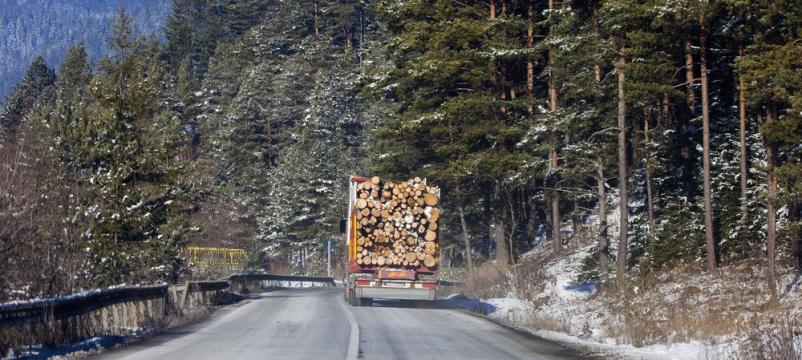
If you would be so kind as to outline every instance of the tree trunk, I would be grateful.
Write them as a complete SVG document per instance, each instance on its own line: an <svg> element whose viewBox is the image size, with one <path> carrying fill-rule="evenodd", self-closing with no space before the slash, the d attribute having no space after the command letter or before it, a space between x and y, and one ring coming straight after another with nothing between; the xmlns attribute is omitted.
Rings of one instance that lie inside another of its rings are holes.
<svg viewBox="0 0 802 360"><path fill-rule="evenodd" d="M648 145L649 147L649 124L648 120L644 120L644 154L646 162L645 169L647 197L647 209L648 229L650 234L653 233L655 224L654 215L653 193L652 189L651 168Z"/></svg>
<svg viewBox="0 0 802 360"><path fill-rule="evenodd" d="M534 60L531 55L527 57L527 81L526 86L528 99L527 108L528 113L531 117L534 111ZM530 2L527 12L527 48L532 49L534 45L534 7Z"/></svg>
<svg viewBox="0 0 802 360"><path fill-rule="evenodd" d="M518 226L517 220L513 203L510 198L509 205L509 209L510 213L509 219L510 221L509 226L510 230L508 238L509 260L510 264L515 264L515 258L514 253L515 247L514 243L515 231Z"/></svg>
<svg viewBox="0 0 802 360"><path fill-rule="evenodd" d="M598 12L595 4L592 9L592 18L591 20L593 25L594 33L599 36L598 19ZM594 64L594 78L598 86L601 82L601 68L598 62Z"/></svg>
<svg viewBox="0 0 802 360"><path fill-rule="evenodd" d="M362 61L362 51L364 44L365 25L364 22L364 10L360 10L360 15L359 13L360 19L360 32L359 43L357 48L358 60L361 65Z"/></svg>
<svg viewBox="0 0 802 360"><path fill-rule="evenodd" d="M617 119L618 131L618 164L619 198L620 214L618 254L616 266L616 280L618 287L622 289L625 284L625 273L627 265L628 245L628 217L627 174L626 134L627 130L626 125L626 108L624 87L625 83L625 77L624 68L626 64L624 56L620 55L618 61L618 115ZM618 50L623 54L623 46Z"/></svg>
<svg viewBox="0 0 802 360"><path fill-rule="evenodd" d="M691 199L695 193L695 188L693 179L695 174L691 153L690 140L689 119L685 116L679 116L679 135L680 153L684 169L681 180L684 185L686 195ZM690 117L695 117L695 101L694 85L695 81L694 74L694 64L691 45L690 41L686 39L683 46L685 57L686 82L687 104Z"/></svg>
<svg viewBox="0 0 802 360"><path fill-rule="evenodd" d="M552 225L552 239L553 251L558 254L561 250L560 221L560 210L559 208L560 196L556 182L554 185L555 188L550 200L551 205ZM549 97L550 113L557 113L557 95L556 82L553 71L554 61L554 57L550 50L548 61L549 91ZM556 129L551 137L552 147L549 151L549 158L548 167L551 172L555 172L558 166L557 142ZM549 20L551 20L551 13L554 9L554 0L548 0L549 12Z"/></svg>
<svg viewBox="0 0 802 360"><path fill-rule="evenodd" d="M694 73L694 62L692 52L692 46L690 40L686 39L683 46L685 58L686 82L686 88L687 104L689 109L689 113L693 116L695 116L695 108L696 102L695 93L693 87L695 82Z"/></svg>
<svg viewBox="0 0 802 360"><path fill-rule="evenodd" d="M767 259L766 278L772 304L778 304L776 285L775 259L776 253L776 219L777 217L775 203L777 199L778 189L778 185L776 175L774 172L776 166L777 160L776 156L777 152L777 145L763 136L762 138L763 144L766 150L767 170L767 231L766 235L767 245ZM770 105L766 112L765 122L761 124L761 127L773 123L775 116L774 109Z"/></svg>
<svg viewBox="0 0 802 360"><path fill-rule="evenodd" d="M317 0L314 4L314 26L315 38L319 38L320 37L319 26L318 19L319 21L318 8L318 3Z"/></svg>
<svg viewBox="0 0 802 360"><path fill-rule="evenodd" d="M670 107L670 102L668 94L664 94L662 102L662 108L660 122L661 120L661 127L665 127L666 125L670 123L671 114Z"/></svg>
<svg viewBox="0 0 802 360"><path fill-rule="evenodd" d="M740 182L741 204L740 208L741 218L745 225L748 218L747 195L748 189L747 156L746 133L746 112L745 89L745 81L742 75L738 75L738 83L739 95L738 97L739 109L740 129L739 134L740 156L739 162L740 164ZM744 51L743 46L739 43L738 48L739 56L742 56Z"/></svg>
<svg viewBox="0 0 802 360"><path fill-rule="evenodd" d="M603 164L600 160L597 166L597 193L599 205L599 210L598 214L599 218L599 230L598 234L599 248L599 270L602 280L606 280L609 268L609 241L607 235L607 207L605 182Z"/></svg>
<svg viewBox="0 0 802 360"><path fill-rule="evenodd" d="M702 99L703 135L703 182L705 218L705 230L707 265L709 272L717 273L717 268L712 218L712 200L710 160L710 126L707 73L706 46L707 36L705 26L705 15L701 14L699 19L700 29L700 67Z"/></svg>
<svg viewBox="0 0 802 360"><path fill-rule="evenodd" d="M776 212L775 203L778 190L777 180L774 171L776 164L776 145L772 143L768 143L766 147L768 171L767 184L768 197L767 212L767 279L771 302L776 305L778 301L776 286L775 261L776 245ZM772 121L772 115L767 116L767 122Z"/></svg>
<svg viewBox="0 0 802 360"><path fill-rule="evenodd" d="M458 209L463 234L463 238L465 249L465 256L468 272L470 276L473 272L473 264L471 250L472 248L467 226L465 218L463 205L459 204Z"/></svg>
<svg viewBox="0 0 802 360"><path fill-rule="evenodd" d="M509 255L509 251L506 240L505 233L505 223L504 217L505 207L502 198L500 183L501 182L497 180L495 184L494 193L494 211L492 232L496 247L496 253L497 265L505 269L510 263Z"/></svg>
<svg viewBox="0 0 802 360"><path fill-rule="evenodd" d="M527 209L527 214L526 235L525 233L526 238L533 242L536 235L537 227L537 214L536 203L529 193L524 193L522 199L522 208ZM533 189L536 186L531 185Z"/></svg>
<svg viewBox="0 0 802 360"><path fill-rule="evenodd" d="M491 20L496 18L496 11L495 0L490 0L489 5L489 17Z"/></svg>
<svg viewBox="0 0 802 360"><path fill-rule="evenodd" d="M799 228L802 224L800 224L800 205L799 201L792 201L789 205L789 221L792 226L798 227L792 231L790 235L791 239L791 248L793 264L797 271L798 272L802 271L802 253L799 252L802 251L802 229Z"/></svg>
<svg viewBox="0 0 802 360"><path fill-rule="evenodd" d="M553 251L558 254L561 250L560 213L559 195L556 183L554 183L555 188L552 192L550 202L552 230L552 235L551 233ZM553 149L549 151L549 170L556 171L558 161L557 160L557 151Z"/></svg>

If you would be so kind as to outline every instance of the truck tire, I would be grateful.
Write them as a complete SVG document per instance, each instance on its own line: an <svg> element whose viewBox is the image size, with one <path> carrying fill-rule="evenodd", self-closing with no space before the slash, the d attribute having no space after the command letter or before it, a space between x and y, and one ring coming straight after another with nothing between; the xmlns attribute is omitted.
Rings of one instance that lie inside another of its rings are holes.
<svg viewBox="0 0 802 360"><path fill-rule="evenodd" d="M357 297L356 296L356 292L354 288L349 288L350 291L349 291L347 299L348 304L355 307L361 306L361 298Z"/></svg>

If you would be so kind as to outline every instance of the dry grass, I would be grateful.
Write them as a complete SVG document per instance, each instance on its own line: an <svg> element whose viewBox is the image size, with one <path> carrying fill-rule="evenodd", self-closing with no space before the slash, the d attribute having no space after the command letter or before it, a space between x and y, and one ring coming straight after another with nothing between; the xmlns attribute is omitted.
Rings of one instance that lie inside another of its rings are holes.
<svg viewBox="0 0 802 360"><path fill-rule="evenodd" d="M798 319L789 319L786 314L778 314L778 317L772 318L766 323L749 332L747 337L740 349L740 357L743 359L758 360L795 360L802 359L802 322Z"/></svg>
<svg viewBox="0 0 802 360"><path fill-rule="evenodd" d="M504 270L489 262L478 268L466 283L465 290L468 295L479 298L515 297L533 302L535 309L532 319L519 326L556 331L595 341L614 340L618 343L641 347L656 344L672 344L699 341L710 345L701 356L711 359L739 358L750 359L802 359L799 352L802 345L801 311L802 294L788 285L778 308L770 305L763 275L764 267L760 261L744 261L721 267L719 276L709 274L697 264L690 264L670 269L630 277L628 287L623 290L604 288L592 295L575 298L561 298L553 287L557 284L555 269L562 269L556 261L564 261L574 253L565 253L556 258L547 248L527 255L519 264ZM792 269L780 266L778 270L786 286L791 277ZM782 322L781 315L796 321Z"/></svg>
<svg viewBox="0 0 802 360"><path fill-rule="evenodd" d="M509 278L503 269L491 263L485 263L475 270L468 280L465 285L465 290L467 295L479 298L493 298L506 296L509 292Z"/></svg>
<svg viewBox="0 0 802 360"><path fill-rule="evenodd" d="M533 301L550 279L544 271L543 265L554 258L550 253L543 256L533 256L517 264L504 269L491 262L487 262L478 267L468 279L465 285L465 291L467 295L479 298L495 298L511 296L525 300Z"/></svg>
<svg viewBox="0 0 802 360"><path fill-rule="evenodd" d="M767 295L755 271L757 264L747 262L723 268L719 278L690 266L648 275L639 279L623 291L611 290L599 295L600 304L608 313L602 325L607 335L623 343L642 346L660 343L669 344L696 340L709 343L715 343L723 339L750 332L780 309L773 309L767 305Z"/></svg>

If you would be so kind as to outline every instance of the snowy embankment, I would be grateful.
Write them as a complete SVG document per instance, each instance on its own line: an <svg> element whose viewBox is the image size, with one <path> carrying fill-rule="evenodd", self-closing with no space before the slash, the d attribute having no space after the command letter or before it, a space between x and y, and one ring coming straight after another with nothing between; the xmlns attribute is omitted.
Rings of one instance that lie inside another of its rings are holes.
<svg viewBox="0 0 802 360"><path fill-rule="evenodd" d="M802 311L796 304L802 303L798 280L788 273L783 278L783 292L780 308L768 308L759 264L742 264L724 268L719 278L687 266L633 281L626 292L600 291L593 281L579 281L583 261L591 254L591 246L584 246L555 258L547 256L548 247L542 246L521 258L522 266L538 267L538 272L522 272L528 277L510 283L539 283L533 290L522 291L510 285L507 296L479 299L458 295L451 296L448 301L452 306L483 314L493 319L539 336L591 352L605 358L642 359L684 359L741 358L742 346L757 346L758 351L764 351L765 344L755 342L755 338L773 338L774 342L788 341L781 336L774 336L760 328L775 324L778 318L799 319ZM802 349L802 337L796 334L797 350Z"/></svg>

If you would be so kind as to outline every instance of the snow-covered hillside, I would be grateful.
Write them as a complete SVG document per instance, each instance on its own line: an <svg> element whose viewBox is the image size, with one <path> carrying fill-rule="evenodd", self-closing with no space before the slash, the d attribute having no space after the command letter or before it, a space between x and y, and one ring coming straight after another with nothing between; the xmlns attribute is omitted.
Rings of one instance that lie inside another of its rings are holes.
<svg viewBox="0 0 802 360"><path fill-rule="evenodd" d="M751 358L750 354L787 351L789 340L794 338L796 355L802 354L802 337L793 334L792 327L802 314L798 306L802 301L799 278L790 271L783 271L781 305L776 308L770 306L763 282L762 268L759 263L744 262L722 268L720 276L711 275L693 266L679 267L669 271L645 275L642 279L632 280L628 288L620 292L612 288L600 289L595 281L581 280L583 262L591 253L592 245L585 245L557 258L550 258L550 248L542 245L524 256L520 263L507 272L503 284L534 284L527 289L507 285L507 293L495 293L499 297L473 296L470 281L467 290L469 296L457 295L448 299L453 305L480 313L545 338L555 340L605 356L639 359L709 359L741 357ZM540 267L540 272L524 271L530 267ZM488 264L477 272L487 272ZM518 279L521 274L530 276Z"/></svg>

